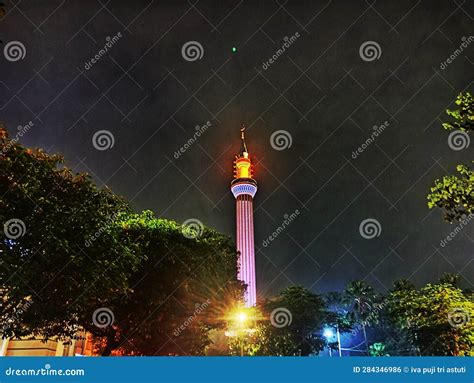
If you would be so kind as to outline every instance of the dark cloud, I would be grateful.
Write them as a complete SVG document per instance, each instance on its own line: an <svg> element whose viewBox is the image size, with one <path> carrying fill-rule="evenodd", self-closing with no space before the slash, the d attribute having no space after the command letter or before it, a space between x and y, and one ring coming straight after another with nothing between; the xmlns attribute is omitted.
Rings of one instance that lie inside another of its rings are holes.
<svg viewBox="0 0 474 383"><path fill-rule="evenodd" d="M18 61L0 60L1 117L11 132L32 120L35 126L20 140L25 144L63 153L69 166L91 173L98 184L106 184L129 200L137 210L151 209L159 215L181 221L192 217L233 236L234 227L234 201L229 189L233 157L239 147L239 125L248 125L248 145L254 160L259 188L255 201L258 293L269 295L297 282L318 291L339 288L354 278L366 279L382 292L398 277L424 284L449 271L460 271L465 285L472 285L472 228L467 228L443 249L439 243L454 228L443 222L440 211L428 212L425 198L434 179L454 170L455 165L472 160L472 148L454 152L447 144L448 133L441 128L444 111L460 91L472 89L473 47L469 46L450 64L440 67L472 32L473 3L414 1L382 2L323 1L273 2L187 2L73 1L65 3L59 1L8 3L1 25L2 50L11 40L23 43L27 55ZM369 217L381 223L381 235L369 240L359 234L359 224ZM92 136L100 129L113 133L113 148L99 152L92 144ZM269 137L279 129L290 133L292 146L280 151L272 148ZM302 213L266 248L261 244L296 208ZM197 41L200 59L188 62L182 55L182 46L189 41ZM208 120L212 125L177 159L174 155ZM385 120L390 124L355 159L353 154ZM375 56L360 57L360 46L371 40Z"/></svg>

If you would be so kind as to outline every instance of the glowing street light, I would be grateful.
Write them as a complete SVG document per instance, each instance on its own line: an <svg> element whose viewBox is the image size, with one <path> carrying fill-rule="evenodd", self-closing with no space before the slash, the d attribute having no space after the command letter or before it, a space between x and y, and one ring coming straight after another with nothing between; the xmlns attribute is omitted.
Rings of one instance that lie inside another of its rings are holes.
<svg viewBox="0 0 474 383"><path fill-rule="evenodd" d="M242 357L244 354L244 345L245 339L256 331L254 327L255 325L255 321L257 321L259 317L258 313L255 310L255 308L238 307L229 313L227 320L231 327L224 334L229 337L234 337L238 339L240 344L240 352Z"/></svg>
<svg viewBox="0 0 474 383"><path fill-rule="evenodd" d="M240 311L236 313L236 322L241 326L245 325L248 319L248 317L247 313L243 311Z"/></svg>
<svg viewBox="0 0 474 383"><path fill-rule="evenodd" d="M330 328L325 328L323 331L323 336L328 340L329 340L334 337L334 331Z"/></svg>
<svg viewBox="0 0 474 383"><path fill-rule="evenodd" d="M338 326L336 326L336 334L335 334L333 329L329 327L324 328L323 331L323 337L325 337L328 342L333 339L335 335L337 335L338 351L339 356L341 357L342 355L341 342L340 338L340 334ZM330 346L329 349L329 355L332 356L332 352Z"/></svg>

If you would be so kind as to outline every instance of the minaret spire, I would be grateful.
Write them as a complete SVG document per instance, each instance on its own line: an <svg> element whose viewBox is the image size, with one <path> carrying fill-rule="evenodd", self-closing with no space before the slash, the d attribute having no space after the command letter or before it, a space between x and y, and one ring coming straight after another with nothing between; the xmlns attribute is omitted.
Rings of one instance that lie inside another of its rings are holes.
<svg viewBox="0 0 474 383"><path fill-rule="evenodd" d="M248 308L256 304L256 279L255 260L254 237L253 206L253 199L257 191L257 183L253 176L253 169L251 159L245 141L245 126L241 127L241 146L240 153L235 157L234 164L234 178L231 184L231 190L236 200L236 244L239 255L238 264L239 268L238 279L244 282L247 286L244 298L245 304Z"/></svg>
<svg viewBox="0 0 474 383"><path fill-rule="evenodd" d="M248 153L247 146L246 148L245 136L245 132L246 128L243 124L240 130L241 132L241 139L242 143L241 148L241 153Z"/></svg>

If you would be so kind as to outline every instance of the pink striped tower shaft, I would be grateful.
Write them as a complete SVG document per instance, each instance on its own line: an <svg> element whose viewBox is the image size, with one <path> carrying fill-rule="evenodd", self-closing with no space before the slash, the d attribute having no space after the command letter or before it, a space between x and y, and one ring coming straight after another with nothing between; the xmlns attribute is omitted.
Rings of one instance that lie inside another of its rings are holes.
<svg viewBox="0 0 474 383"><path fill-rule="evenodd" d="M236 157L234 163L234 178L231 184L231 190L236 200L236 246L239 254L238 265L239 270L238 275L238 279L244 282L247 286L244 298L246 307L250 307L256 305L256 276L255 259L254 236L253 207L253 199L257 191L257 184L253 177L252 165L246 146L243 127L241 131L242 148L240 152Z"/></svg>
<svg viewBox="0 0 474 383"><path fill-rule="evenodd" d="M237 231L236 235L237 241L237 250L240 254L239 261L239 271L238 278L248 285L245 295L245 302L248 307L256 305L256 278L255 261L254 238L253 209L253 198L247 194L237 196L236 201L236 221Z"/></svg>

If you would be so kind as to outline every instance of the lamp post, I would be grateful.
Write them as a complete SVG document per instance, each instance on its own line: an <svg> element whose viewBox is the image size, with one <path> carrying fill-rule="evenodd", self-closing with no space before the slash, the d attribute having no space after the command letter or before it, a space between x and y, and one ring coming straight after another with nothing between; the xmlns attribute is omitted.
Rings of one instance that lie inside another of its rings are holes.
<svg viewBox="0 0 474 383"><path fill-rule="evenodd" d="M250 333L255 331L248 327L248 323L251 319L248 312L249 308L241 308L236 310L229 316L229 320L231 324L230 331L226 331L225 335L229 337L234 337L238 338L240 347L240 356L244 356L244 341L246 336Z"/></svg>
<svg viewBox="0 0 474 383"><path fill-rule="evenodd" d="M323 335L326 339L328 341L333 338L335 334L334 333L333 329L329 327L326 327L323 331ZM338 326L336 324L336 335L338 346L338 352L340 358L342 355L341 342L340 338L340 334ZM332 351L330 346L329 349L329 355L332 356Z"/></svg>
<svg viewBox="0 0 474 383"><path fill-rule="evenodd" d="M244 335L245 337L244 328L246 323L248 319L247 313L243 311L237 313L237 322L239 326L240 330L239 332L241 335L239 336L240 344L241 357L243 357L244 349Z"/></svg>
<svg viewBox="0 0 474 383"><path fill-rule="evenodd" d="M341 347L341 343L339 327L337 325L336 327L337 339L338 343L338 347L339 357L343 356L342 355Z"/></svg>
<svg viewBox="0 0 474 383"><path fill-rule="evenodd" d="M334 335L333 330L330 328L328 327L323 330L323 335L326 339L329 343L329 341ZM330 346L328 346L329 356L332 357L332 351Z"/></svg>

